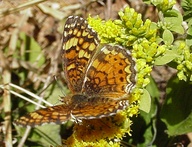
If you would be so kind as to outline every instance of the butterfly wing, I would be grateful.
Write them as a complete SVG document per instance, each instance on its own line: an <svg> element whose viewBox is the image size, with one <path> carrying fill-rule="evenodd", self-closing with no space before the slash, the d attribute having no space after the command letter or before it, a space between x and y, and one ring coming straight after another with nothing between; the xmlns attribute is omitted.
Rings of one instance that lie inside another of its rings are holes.
<svg viewBox="0 0 192 147"><path fill-rule="evenodd" d="M33 127L39 125L50 123L53 123L60 124L64 122L65 122L70 119L70 115L71 109L68 107L64 105L56 105L56 106L44 108L45 109L40 109L34 112L32 112L26 115L21 117L17 120L16 119L14 123L17 125L24 126L29 126Z"/></svg>
<svg viewBox="0 0 192 147"><path fill-rule="evenodd" d="M71 112L72 117L78 120L85 119L97 119L99 118L111 116L115 114L120 110L121 110L125 109L128 105L128 100L120 100L122 101L98 97L93 97L89 102L83 103L80 104L75 107L74 108Z"/></svg>
<svg viewBox="0 0 192 147"><path fill-rule="evenodd" d="M91 62L87 69L87 71L84 84L83 86L82 93L84 93L91 96L98 95L102 97L118 99L128 98L127 97L132 89L135 85L136 81L136 75L135 62L132 57L129 51L126 49L120 46L116 46L106 45L97 53Z"/></svg>
<svg viewBox="0 0 192 147"><path fill-rule="evenodd" d="M88 64L89 64L90 60L95 52L96 52L96 48L99 43L99 40L96 32L91 29L88 24L86 20L80 17L76 16L69 16L64 27L63 40L63 47L62 54L64 70L66 80L68 84L68 86L72 93L77 93L81 91L86 70Z"/></svg>

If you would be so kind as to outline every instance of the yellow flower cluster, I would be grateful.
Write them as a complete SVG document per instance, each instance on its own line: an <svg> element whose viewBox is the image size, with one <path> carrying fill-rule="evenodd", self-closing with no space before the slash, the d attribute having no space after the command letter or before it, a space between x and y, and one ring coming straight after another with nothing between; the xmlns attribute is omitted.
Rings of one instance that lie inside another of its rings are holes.
<svg viewBox="0 0 192 147"><path fill-rule="evenodd" d="M112 117L107 117L99 119L86 120L82 120L82 122L75 125L73 129L74 133L67 139L66 144L69 146L75 146L79 147L84 146L89 146L93 147L100 146L106 146L104 147L110 146L115 147L120 145L120 141L125 133L130 133L130 125L131 121L127 118L127 114L123 111Z"/></svg>
<svg viewBox="0 0 192 147"><path fill-rule="evenodd" d="M172 9L173 5L177 4L176 3L176 0L151 0L151 4L152 2L159 10L163 12L167 12L168 10Z"/></svg>
<svg viewBox="0 0 192 147"><path fill-rule="evenodd" d="M175 59L175 61L176 61L178 65L177 66L178 73L177 74L179 79L182 80L186 81L188 80L192 81L192 56L189 46L188 47L184 41L177 41L176 43L175 41L175 46L177 50L178 55L179 54L178 58Z"/></svg>

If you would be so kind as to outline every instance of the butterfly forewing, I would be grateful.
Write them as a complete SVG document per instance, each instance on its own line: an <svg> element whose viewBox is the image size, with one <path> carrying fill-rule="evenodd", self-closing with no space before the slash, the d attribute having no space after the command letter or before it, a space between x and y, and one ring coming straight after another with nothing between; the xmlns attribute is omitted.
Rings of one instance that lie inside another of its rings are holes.
<svg viewBox="0 0 192 147"><path fill-rule="evenodd" d="M93 55L96 51L96 47L98 46L99 40L96 32L91 29L88 24L86 20L80 17L76 16L70 16L67 20L65 26L64 25L63 42L63 49L62 54L64 69L65 77L68 84L69 89L74 93L77 93L81 91L87 66L88 66L89 62Z"/></svg>

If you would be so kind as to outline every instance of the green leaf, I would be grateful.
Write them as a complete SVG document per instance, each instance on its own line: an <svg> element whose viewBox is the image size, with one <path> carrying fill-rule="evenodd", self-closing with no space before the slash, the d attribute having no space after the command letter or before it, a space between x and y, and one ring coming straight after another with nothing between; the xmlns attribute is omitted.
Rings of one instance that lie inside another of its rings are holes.
<svg viewBox="0 0 192 147"><path fill-rule="evenodd" d="M159 95L159 91L157 87L155 82L154 81L151 77L149 77L150 81L151 82L147 85L146 90L145 88L142 97L141 95L140 104L140 110L145 111L143 112L149 113L149 112L151 109L151 102L152 104L151 99L151 97L156 98L158 98L160 94Z"/></svg>
<svg viewBox="0 0 192 147"><path fill-rule="evenodd" d="M173 49L174 50L166 50L165 54L164 55L159 57L155 59L155 63L153 64L158 65L164 65L170 62L174 59L180 55L177 54L177 50Z"/></svg>
<svg viewBox="0 0 192 147"><path fill-rule="evenodd" d="M61 127L60 125L55 125L51 124L53 125L48 124L50 125L36 126L34 129L33 127L27 139L27 141L30 141L30 145L33 146L42 146L42 144L46 147L46 146L50 146L50 145L54 146L58 146L61 145L60 126ZM25 134L26 129L25 127L21 127L15 126L15 127L17 131L21 136ZM28 144L27 142L26 144Z"/></svg>
<svg viewBox="0 0 192 147"><path fill-rule="evenodd" d="M181 14L179 14L181 13L175 10L171 10L167 12L164 18L164 21L167 22L165 23L169 25L169 30L173 31L180 34L184 34L184 29L182 25L183 18Z"/></svg>
<svg viewBox="0 0 192 147"><path fill-rule="evenodd" d="M147 90L145 89L144 88L143 93L141 96L140 101L140 108L139 109L147 113L149 113L151 106L151 98Z"/></svg>
<svg viewBox="0 0 192 147"><path fill-rule="evenodd" d="M182 0L181 3L181 4L183 11L183 17L184 21L188 22L192 20L192 16L191 18L192 14L192 1L190 0Z"/></svg>
<svg viewBox="0 0 192 147"><path fill-rule="evenodd" d="M44 144L46 146L51 146L49 145L56 146L61 145L60 129L60 126L58 125L52 125L48 124L48 125L41 126L37 126L34 130L33 136L31 136L30 140L33 140L35 142L41 142L41 144ZM37 135L34 135L37 133L38 134L38 138Z"/></svg>
<svg viewBox="0 0 192 147"><path fill-rule="evenodd" d="M171 45L172 44L174 39L173 35L170 30L168 30L166 29L163 33L163 41L164 41L166 45Z"/></svg>
<svg viewBox="0 0 192 147"><path fill-rule="evenodd" d="M192 46L192 39L186 39L186 43L188 46Z"/></svg>
<svg viewBox="0 0 192 147"><path fill-rule="evenodd" d="M169 135L175 135L173 136L178 135L186 134L192 131L192 124L191 126L192 120L192 111L188 116L187 118L182 121L180 121L182 122L176 125L172 128L168 127L171 129L168 131Z"/></svg>
<svg viewBox="0 0 192 147"><path fill-rule="evenodd" d="M146 89L149 93L152 98L159 98L160 96L159 90L158 90L156 82L155 82L151 76L149 76L150 82L147 86Z"/></svg>
<svg viewBox="0 0 192 147"><path fill-rule="evenodd" d="M192 85L186 82L182 81L180 81L176 78L171 80L170 80L167 86L166 94L167 94L166 100L162 109L161 114L161 120L166 124L168 131L167 129L167 133L171 136L184 134L190 132L192 132L192 127L191 123L192 113L191 114L192 106Z"/></svg>
<svg viewBox="0 0 192 147"><path fill-rule="evenodd" d="M142 147L148 146L152 146L152 145L154 142L154 140L157 136L156 120L157 110L157 99L159 96L159 91L154 80L150 77L149 76L150 82L146 88L147 94L148 92L150 96L151 94L150 103L150 109L149 113L143 112L145 111L140 111L140 115L138 117L134 117L132 129L132 135L130 138L134 141L132 142L137 143L137 146L144 146ZM161 142L161 145L164 146L164 143ZM159 125L158 126L159 128Z"/></svg>
<svg viewBox="0 0 192 147"><path fill-rule="evenodd" d="M28 61L32 63L35 63L36 62L38 67L39 67L44 64L45 59L44 55L40 46L35 40L35 39L26 35L25 33L21 32L20 35L20 39L22 40L23 44L24 51L25 53L23 57L23 60Z"/></svg>
<svg viewBox="0 0 192 147"><path fill-rule="evenodd" d="M168 10L168 11L164 13L164 17L178 17L178 13L179 15L178 11L177 11L173 9L172 10Z"/></svg>
<svg viewBox="0 0 192 147"><path fill-rule="evenodd" d="M192 26L190 26L190 27L187 31L188 35L192 36Z"/></svg>

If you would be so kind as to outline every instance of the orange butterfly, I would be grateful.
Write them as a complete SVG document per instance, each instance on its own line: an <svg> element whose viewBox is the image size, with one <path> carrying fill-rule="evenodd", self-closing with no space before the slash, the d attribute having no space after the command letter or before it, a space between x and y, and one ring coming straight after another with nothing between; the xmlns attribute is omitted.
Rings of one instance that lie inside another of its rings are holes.
<svg viewBox="0 0 192 147"><path fill-rule="evenodd" d="M80 17L76 16L70 16L67 20L64 28L63 39L62 55L65 76L68 86L72 94L63 98L64 104L54 106L41 109L24 116L14 122L18 125L27 126L27 125L32 126L39 125L47 123L55 123L60 124L69 120L73 120L90 119L106 117L113 115L117 113L117 111L125 109L128 106L129 102L130 91L133 89L136 83L136 75L135 62L132 57L129 51L123 47L115 45L116 46L108 45L100 46L100 41L97 34L88 24L86 20Z"/></svg>

